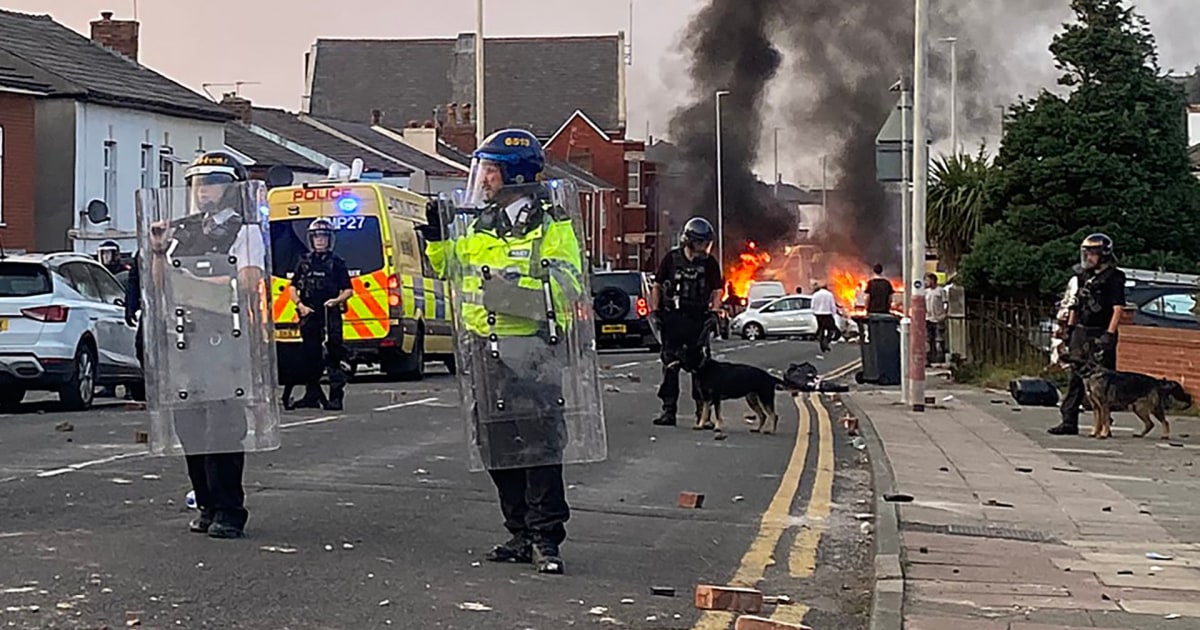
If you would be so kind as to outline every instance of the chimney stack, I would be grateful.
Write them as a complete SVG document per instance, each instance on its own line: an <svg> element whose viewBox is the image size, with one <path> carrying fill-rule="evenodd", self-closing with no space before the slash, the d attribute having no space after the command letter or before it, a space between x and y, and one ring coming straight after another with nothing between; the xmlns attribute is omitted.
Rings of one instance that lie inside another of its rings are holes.
<svg viewBox="0 0 1200 630"><path fill-rule="evenodd" d="M378 109L372 109L370 113L370 124L373 126L378 126L382 124L383 117L384 115L382 110Z"/></svg>
<svg viewBox="0 0 1200 630"><path fill-rule="evenodd" d="M252 117L253 107L251 101L240 96L234 92L223 93L223 96L220 105L228 109L237 116L238 120L248 124L252 122Z"/></svg>
<svg viewBox="0 0 1200 630"><path fill-rule="evenodd" d="M138 62L139 36L139 22L132 20L112 20L113 12L104 10L101 14L101 19L90 22L91 30L91 39L95 42L125 56L134 62Z"/></svg>

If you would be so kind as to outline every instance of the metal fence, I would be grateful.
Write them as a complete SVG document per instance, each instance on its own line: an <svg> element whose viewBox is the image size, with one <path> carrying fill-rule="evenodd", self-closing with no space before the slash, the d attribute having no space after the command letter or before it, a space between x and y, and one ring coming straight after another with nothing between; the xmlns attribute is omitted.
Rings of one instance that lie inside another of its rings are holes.
<svg viewBox="0 0 1200 630"><path fill-rule="evenodd" d="M966 302L965 332L968 360L983 365L1022 365L1048 363L1055 311L1053 303L993 298L977 298L967 297Z"/></svg>

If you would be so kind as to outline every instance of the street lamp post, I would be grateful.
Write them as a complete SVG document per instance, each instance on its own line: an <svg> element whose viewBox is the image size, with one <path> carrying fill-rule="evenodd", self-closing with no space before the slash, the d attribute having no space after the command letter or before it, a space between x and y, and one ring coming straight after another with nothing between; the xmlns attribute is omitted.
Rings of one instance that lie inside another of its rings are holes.
<svg viewBox="0 0 1200 630"><path fill-rule="evenodd" d="M950 130L953 154L958 155L961 150L959 144L957 123L958 123L957 93L958 85L957 50L957 37L947 37L940 40L944 43L950 44L951 74L950 115Z"/></svg>
<svg viewBox="0 0 1200 630"><path fill-rule="evenodd" d="M716 177L717 199L717 218L718 262L723 266L724 261L723 254L723 185L722 162L722 130L721 107L721 97L730 94L729 90L720 90L715 93L716 125L715 129L716 141Z"/></svg>
<svg viewBox="0 0 1200 630"><path fill-rule="evenodd" d="M481 146L485 135L484 97L484 71L483 44L484 0L477 0L476 7L475 59L475 88L476 146Z"/></svg>
<svg viewBox="0 0 1200 630"><path fill-rule="evenodd" d="M910 319L911 323L910 341L912 345L910 369L910 403L913 411L925 411L926 328L925 324L926 310L924 291L927 189L928 181L927 106L927 37L929 0L916 0L915 18L914 75L914 176L911 261L911 283L907 290L912 292Z"/></svg>

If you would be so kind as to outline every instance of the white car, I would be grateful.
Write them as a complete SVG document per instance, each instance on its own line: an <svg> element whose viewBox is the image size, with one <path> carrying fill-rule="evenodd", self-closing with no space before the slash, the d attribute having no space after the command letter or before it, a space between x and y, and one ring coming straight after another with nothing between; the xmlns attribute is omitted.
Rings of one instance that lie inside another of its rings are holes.
<svg viewBox="0 0 1200 630"><path fill-rule="evenodd" d="M136 353L136 328L126 324L124 313L124 290L111 273L91 257L82 254L64 253L0 256L0 407L9 410L19 405L28 390L56 391L63 403L75 411L92 407L96 387L120 384L137 385L143 383L143 375Z"/></svg>
<svg viewBox="0 0 1200 630"><path fill-rule="evenodd" d="M818 328L816 317L811 308L812 296L795 294L761 300L757 300L748 305L747 310L735 317L731 323L731 331L742 336L745 340L755 340L770 336L798 336L802 338L815 338ZM839 312L835 317L836 324L844 337L849 336L855 324Z"/></svg>

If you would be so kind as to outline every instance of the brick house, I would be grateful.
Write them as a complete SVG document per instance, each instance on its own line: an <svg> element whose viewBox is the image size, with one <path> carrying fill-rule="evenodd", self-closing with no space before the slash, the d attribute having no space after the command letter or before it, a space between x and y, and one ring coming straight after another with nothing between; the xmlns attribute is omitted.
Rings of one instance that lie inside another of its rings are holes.
<svg viewBox="0 0 1200 630"><path fill-rule="evenodd" d="M49 88L34 98L34 207L34 250L45 251L68 249L92 254L103 241L114 240L127 252L136 246L135 190L142 188L182 185L182 169L199 152L224 147L224 124L234 116L207 98L137 63L139 26L136 21L114 19L107 12L91 23L91 39L45 16L0 10L0 53L6 60L0 63L44 82ZM94 200L103 200L110 209L109 221L93 224L81 212Z"/></svg>
<svg viewBox="0 0 1200 630"><path fill-rule="evenodd" d="M0 50L0 242L5 252L26 252L35 250L34 184L35 180L35 111L36 97L43 96L52 88L34 74L15 68L9 55Z"/></svg>
<svg viewBox="0 0 1200 630"><path fill-rule="evenodd" d="M654 241L644 199L644 143L625 140L626 116L624 33L611 36L581 37L486 38L485 43L485 128L488 132L505 127L526 128L546 144L549 155L599 178L580 189L586 224L593 227L595 264L638 269L646 242ZM436 127L440 141L459 154L469 154L476 146L473 104L475 99L474 34L464 33L455 38L400 40L317 40L306 55L307 92L302 110L314 119L361 120L369 111L408 129ZM388 67L393 75L388 81L371 80L374 67ZM587 178L576 178L581 187Z"/></svg>

